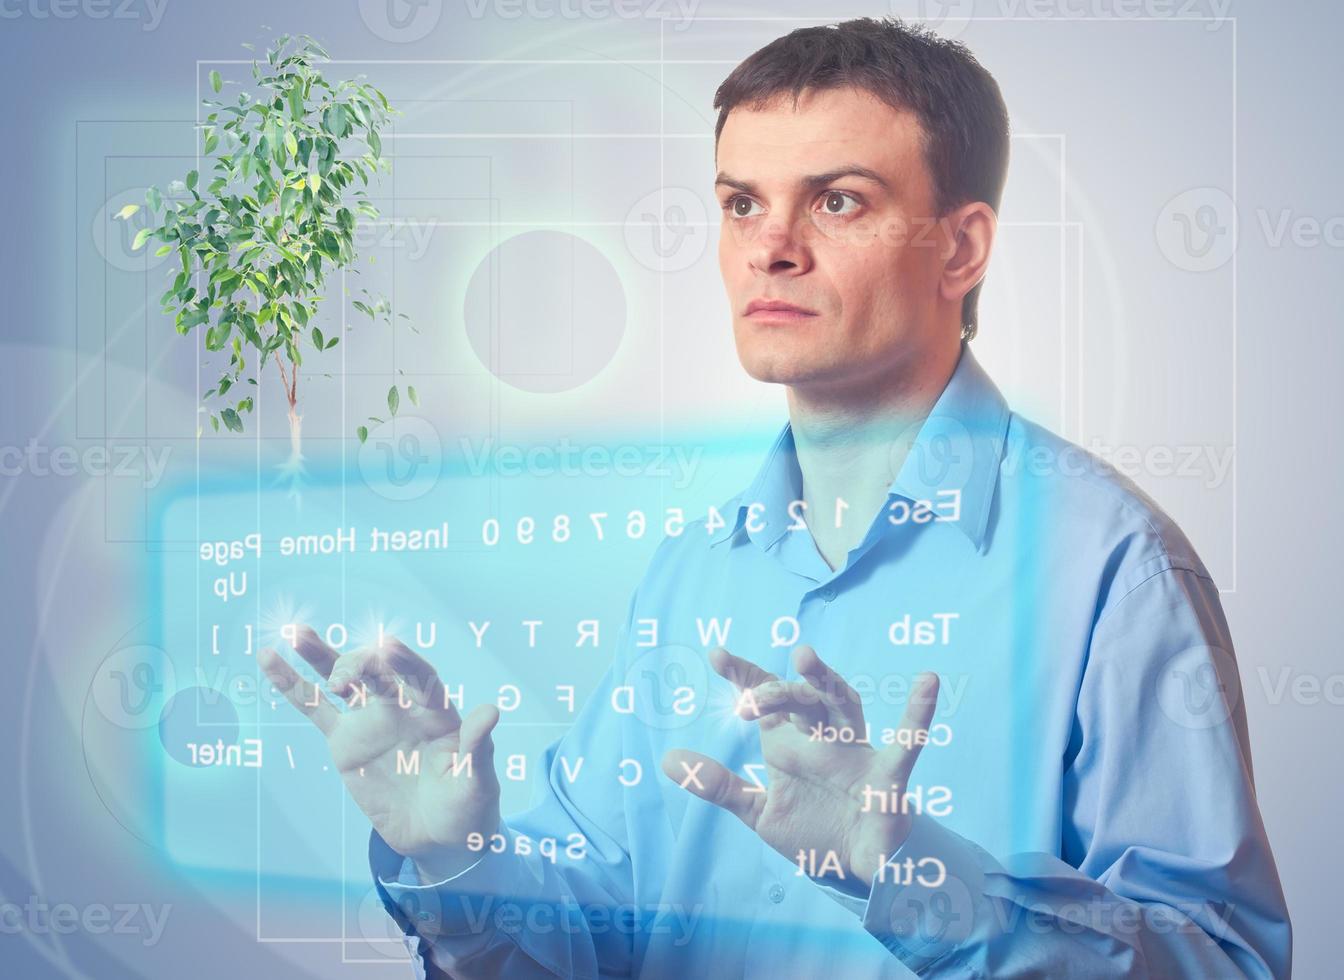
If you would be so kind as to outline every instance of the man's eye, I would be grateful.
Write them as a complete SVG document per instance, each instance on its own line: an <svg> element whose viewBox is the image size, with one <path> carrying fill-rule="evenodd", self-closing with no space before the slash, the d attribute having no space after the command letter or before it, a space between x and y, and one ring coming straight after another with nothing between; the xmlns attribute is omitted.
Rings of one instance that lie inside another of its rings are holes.
<svg viewBox="0 0 1344 980"><path fill-rule="evenodd" d="M847 193L834 191L828 191L823 194L821 200L823 214L835 216L845 216L851 214L862 203L855 197ZM845 202L851 202L853 207L845 208Z"/></svg>
<svg viewBox="0 0 1344 980"><path fill-rule="evenodd" d="M728 199L723 206L723 210L733 217L738 218L752 216L751 207L755 206L755 202L748 198L740 195L736 195Z"/></svg>

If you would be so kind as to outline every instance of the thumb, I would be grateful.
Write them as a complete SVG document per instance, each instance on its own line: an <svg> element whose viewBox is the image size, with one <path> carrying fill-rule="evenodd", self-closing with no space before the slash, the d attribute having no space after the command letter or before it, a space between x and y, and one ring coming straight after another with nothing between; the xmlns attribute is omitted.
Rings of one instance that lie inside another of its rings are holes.
<svg viewBox="0 0 1344 980"><path fill-rule="evenodd" d="M761 787L748 783L709 757L685 749L672 749L665 754L661 763L664 774L697 797L732 813L754 830L765 803L766 793Z"/></svg>

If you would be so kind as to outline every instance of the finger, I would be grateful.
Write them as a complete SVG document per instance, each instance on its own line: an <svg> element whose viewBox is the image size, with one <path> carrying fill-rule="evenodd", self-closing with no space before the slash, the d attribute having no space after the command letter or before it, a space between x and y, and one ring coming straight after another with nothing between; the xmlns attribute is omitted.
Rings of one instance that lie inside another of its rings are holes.
<svg viewBox="0 0 1344 980"><path fill-rule="evenodd" d="M296 652L324 678L329 677L333 667L339 657L338 653L325 643L319 635L311 626L304 625L298 628L293 645Z"/></svg>
<svg viewBox="0 0 1344 980"><path fill-rule="evenodd" d="M474 753L483 752L493 756L493 740L490 736L500 719L500 712L495 705L484 702L471 711L461 725L460 740L461 751Z"/></svg>
<svg viewBox="0 0 1344 980"><path fill-rule="evenodd" d="M821 695L811 687L800 682L788 682L775 680L744 691L738 700L737 713L742 718L761 721L767 718L773 718L779 723L791 720L800 731L807 732L810 726L819 723L825 723L828 719L827 707L821 703Z"/></svg>
<svg viewBox="0 0 1344 980"><path fill-rule="evenodd" d="M777 679L776 675L769 673L751 661L731 654L724 647L720 646L713 649L709 656L711 665L716 672L736 685L739 689L758 686L769 681Z"/></svg>
<svg viewBox="0 0 1344 980"><path fill-rule="evenodd" d="M765 802L765 794L760 788L743 780L712 759L690 750L674 749L664 754L661 765L665 775L696 796L735 815L754 830Z"/></svg>
<svg viewBox="0 0 1344 980"><path fill-rule="evenodd" d="M426 731L434 736L443 735L458 729L462 721L454 705L447 697L444 685L433 665L396 638L389 638L384 643L383 652L386 666L404 682L399 687L399 693L404 692L410 701L424 709L423 722L427 727Z"/></svg>
<svg viewBox="0 0 1344 980"><path fill-rule="evenodd" d="M271 682L293 706L310 719L324 735L329 735L339 720L339 712L325 696L316 684L312 685L311 694L302 678L286 660L275 649L265 648L259 652L258 661L263 671Z"/></svg>
<svg viewBox="0 0 1344 980"><path fill-rule="evenodd" d="M496 779L494 764L494 744L491 735L501 716L495 705L484 703L472 710L462 722L456 748L445 751L443 769L444 774L457 778L461 773L469 773L472 778L481 778L489 786ZM464 769L460 767L462 757L470 757L470 767Z"/></svg>
<svg viewBox="0 0 1344 980"><path fill-rule="evenodd" d="M355 696L357 687L362 683L373 694L383 698L390 698L398 695L396 674L387 663L382 651L376 647L365 647L347 654L339 656L331 670L328 681L330 689L338 697L349 698Z"/></svg>
<svg viewBox="0 0 1344 980"><path fill-rule="evenodd" d="M896 744L882 751L886 770L892 783L901 786L906 785L926 738L917 736L921 733L926 734L936 708L939 689L939 678L935 673L925 672L917 676L897 732Z"/></svg>
<svg viewBox="0 0 1344 980"><path fill-rule="evenodd" d="M795 668L808 684L821 694L823 702L841 716L846 723L857 729L862 729L864 720L860 697L841 675L823 661L812 647L804 644L794 648L793 659Z"/></svg>

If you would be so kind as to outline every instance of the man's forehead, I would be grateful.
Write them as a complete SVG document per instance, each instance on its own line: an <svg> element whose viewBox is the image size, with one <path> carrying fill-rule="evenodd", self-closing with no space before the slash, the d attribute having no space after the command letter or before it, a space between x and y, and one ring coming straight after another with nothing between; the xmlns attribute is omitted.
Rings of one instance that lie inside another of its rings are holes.
<svg viewBox="0 0 1344 980"><path fill-rule="evenodd" d="M804 89L795 102L789 91L779 93L760 105L744 104L736 106L728 113L721 139L731 130L756 132L771 129L833 133L838 137L855 138L879 131L894 124L918 126L914 113L893 106L865 90L852 87L839 87L831 89Z"/></svg>
<svg viewBox="0 0 1344 980"><path fill-rule="evenodd" d="M899 168L908 164L911 153L921 152L921 133L917 118L910 112L897 109L858 89L817 90L805 90L795 107L789 92L760 107L737 106L729 112L716 148L716 164L722 171L735 172L743 169L793 171L801 165L808 174L859 161L876 170Z"/></svg>

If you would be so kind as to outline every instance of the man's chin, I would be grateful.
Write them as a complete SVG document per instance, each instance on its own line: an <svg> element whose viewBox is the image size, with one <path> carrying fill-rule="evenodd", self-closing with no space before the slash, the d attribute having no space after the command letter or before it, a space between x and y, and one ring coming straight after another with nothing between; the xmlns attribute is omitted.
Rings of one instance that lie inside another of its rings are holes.
<svg viewBox="0 0 1344 980"><path fill-rule="evenodd" d="M838 380L834 373L821 370L813 363L807 364L776 358L743 359L743 366L748 375L758 382L796 387L825 386L828 382L833 383Z"/></svg>

